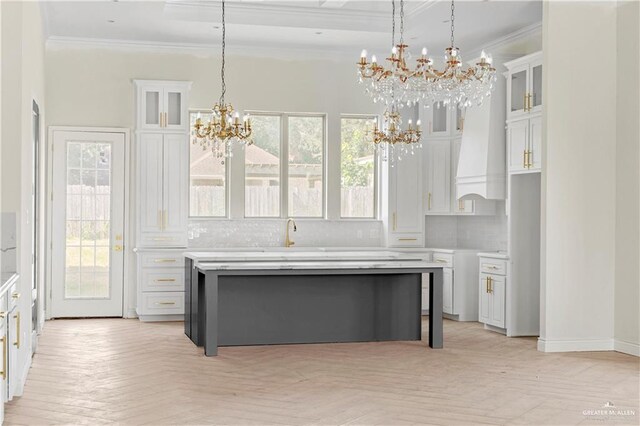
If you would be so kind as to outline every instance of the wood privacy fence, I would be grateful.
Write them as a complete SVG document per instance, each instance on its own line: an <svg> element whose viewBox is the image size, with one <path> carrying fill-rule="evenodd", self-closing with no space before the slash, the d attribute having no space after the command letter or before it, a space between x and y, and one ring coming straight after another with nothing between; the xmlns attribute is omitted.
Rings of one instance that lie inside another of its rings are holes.
<svg viewBox="0 0 640 426"><path fill-rule="evenodd" d="M280 202L280 188L276 186L246 186L245 191L245 216L250 217L270 217L279 216ZM225 187L207 186L192 186L190 196L190 215L195 216L225 216ZM363 187L349 187L341 189L341 213L343 217L374 217L374 193L371 188ZM293 216L318 216L322 205L322 189L310 188L290 188L290 197L293 208L291 210Z"/></svg>

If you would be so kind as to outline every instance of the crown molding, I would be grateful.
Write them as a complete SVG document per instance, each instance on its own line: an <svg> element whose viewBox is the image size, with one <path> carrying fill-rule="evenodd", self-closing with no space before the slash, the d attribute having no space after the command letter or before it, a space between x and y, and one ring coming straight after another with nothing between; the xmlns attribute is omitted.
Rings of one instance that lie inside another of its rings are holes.
<svg viewBox="0 0 640 426"><path fill-rule="evenodd" d="M104 49L123 52L140 53L173 54L190 55L200 57L215 57L220 56L220 44L201 44L158 42L131 40L123 40L50 36L46 41L45 47L47 51ZM319 48L313 48L283 45L279 46L265 45L243 45L235 43L226 47L227 54L236 56L259 57L292 60L303 60L312 59L341 61L346 59L353 60L359 51L350 49L337 50L333 47Z"/></svg>
<svg viewBox="0 0 640 426"><path fill-rule="evenodd" d="M473 56L479 57L483 49L484 51L491 52L496 51L503 47L518 41L524 40L538 36L542 37L542 22L539 22L520 29L490 42L474 48L469 50Z"/></svg>

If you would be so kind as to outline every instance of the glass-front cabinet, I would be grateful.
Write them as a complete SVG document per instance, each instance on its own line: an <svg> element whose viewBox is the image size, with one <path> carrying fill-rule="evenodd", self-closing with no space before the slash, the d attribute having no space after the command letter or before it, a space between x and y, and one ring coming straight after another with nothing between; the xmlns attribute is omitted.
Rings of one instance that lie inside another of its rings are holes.
<svg viewBox="0 0 640 426"><path fill-rule="evenodd" d="M543 73L542 54L536 53L518 59L505 64L509 70L507 76L508 96L508 119L515 118L522 115L540 112L543 104L542 87L542 77Z"/></svg>
<svg viewBox="0 0 640 426"><path fill-rule="evenodd" d="M450 107L440 102L435 102L425 108L424 112L428 120L426 137L443 137L458 136L462 134L464 123L464 108L457 107Z"/></svg>
<svg viewBox="0 0 640 426"><path fill-rule="evenodd" d="M190 83L179 82L159 85L152 82L137 80L136 85L138 86L139 96L138 115L139 119L138 128L142 130L154 130L183 131L188 130L189 123L188 114L188 106L185 102Z"/></svg>

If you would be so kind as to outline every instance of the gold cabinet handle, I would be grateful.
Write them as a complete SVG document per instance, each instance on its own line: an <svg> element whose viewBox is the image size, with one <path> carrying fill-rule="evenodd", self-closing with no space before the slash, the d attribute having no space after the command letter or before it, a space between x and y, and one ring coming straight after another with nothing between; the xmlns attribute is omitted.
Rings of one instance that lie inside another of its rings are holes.
<svg viewBox="0 0 640 426"><path fill-rule="evenodd" d="M523 97L523 111L526 112L527 110L527 92L524 92Z"/></svg>
<svg viewBox="0 0 640 426"><path fill-rule="evenodd" d="M533 166L532 159L532 155L533 153L530 149L528 152L527 158L528 164L528 168L531 168Z"/></svg>
<svg viewBox="0 0 640 426"><path fill-rule="evenodd" d="M0 312L0 319L4 319L6 315L6 313L4 312Z"/></svg>
<svg viewBox="0 0 640 426"><path fill-rule="evenodd" d="M392 222L393 222L392 226L392 230L395 231L397 227L397 216L395 211L392 215Z"/></svg>
<svg viewBox="0 0 640 426"><path fill-rule="evenodd" d="M154 259L154 263L173 263L177 262L177 259Z"/></svg>
<svg viewBox="0 0 640 426"><path fill-rule="evenodd" d="M400 238L397 240L402 241L417 241L417 238Z"/></svg>
<svg viewBox="0 0 640 426"><path fill-rule="evenodd" d="M16 340L17 341L12 344L15 346L19 349L20 347L20 333L21 335L20 328L20 324L21 320L20 314L19 310L14 316L13 318L16 319L16 331L17 335Z"/></svg>
<svg viewBox="0 0 640 426"><path fill-rule="evenodd" d="M156 305L174 305L177 303L175 302L156 302Z"/></svg>
<svg viewBox="0 0 640 426"><path fill-rule="evenodd" d="M528 160L527 162L528 151L525 149L523 152L523 168L527 168L527 166Z"/></svg>
<svg viewBox="0 0 640 426"><path fill-rule="evenodd" d="M122 252L123 250L123 246L121 245L115 245L114 247L114 251L118 252Z"/></svg>
<svg viewBox="0 0 640 426"><path fill-rule="evenodd" d="M173 278L159 278L161 279L156 279L153 281L158 282L174 282L177 280Z"/></svg>
<svg viewBox="0 0 640 426"><path fill-rule="evenodd" d="M11 296L14 299L19 299L21 295L20 294L19 292L13 292Z"/></svg>
<svg viewBox="0 0 640 426"><path fill-rule="evenodd" d="M165 118L164 123L165 121L165 127L168 127L168 112L163 113L165 114Z"/></svg>
<svg viewBox="0 0 640 426"><path fill-rule="evenodd" d="M428 192L428 208L429 212L431 210L431 206L432 194L431 192Z"/></svg>
<svg viewBox="0 0 640 426"><path fill-rule="evenodd" d="M440 263L448 263L448 261L443 259L435 259L435 262Z"/></svg>
<svg viewBox="0 0 640 426"><path fill-rule="evenodd" d="M4 379L8 378L7 377L7 337L5 334L0 340L2 342L3 350L2 348L3 358L3 368L1 372L0 371L0 376Z"/></svg>

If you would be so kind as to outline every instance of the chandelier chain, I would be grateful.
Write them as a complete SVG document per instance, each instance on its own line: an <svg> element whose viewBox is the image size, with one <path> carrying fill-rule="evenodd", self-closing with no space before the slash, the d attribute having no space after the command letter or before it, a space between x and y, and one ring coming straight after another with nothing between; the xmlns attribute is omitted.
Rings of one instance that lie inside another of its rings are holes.
<svg viewBox="0 0 640 426"><path fill-rule="evenodd" d="M392 47L395 46L395 13L396 15L395 8L395 0L392 0Z"/></svg>
<svg viewBox="0 0 640 426"><path fill-rule="evenodd" d="M454 31L455 27L454 24L455 17L454 10L454 0L452 0L451 3L451 47L454 48Z"/></svg>
<svg viewBox="0 0 640 426"><path fill-rule="evenodd" d="M400 0L400 37L399 42L402 46L404 44L403 40L404 28L404 0Z"/></svg>
<svg viewBox="0 0 640 426"><path fill-rule="evenodd" d="M226 36L225 8L225 0L222 0L222 42L221 75L221 88L220 105L224 104L225 95L226 93L225 70L225 58Z"/></svg>

